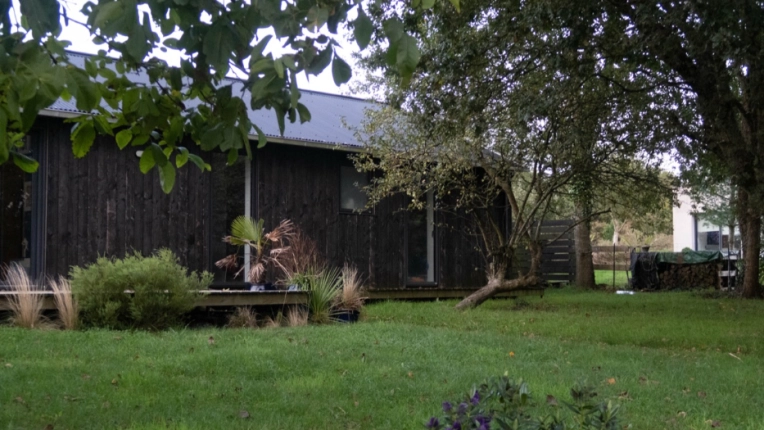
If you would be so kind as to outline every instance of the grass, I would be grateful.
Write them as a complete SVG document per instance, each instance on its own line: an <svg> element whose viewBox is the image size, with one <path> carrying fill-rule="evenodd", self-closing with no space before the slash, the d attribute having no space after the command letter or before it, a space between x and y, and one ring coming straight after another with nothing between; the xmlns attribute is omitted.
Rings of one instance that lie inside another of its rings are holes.
<svg viewBox="0 0 764 430"><path fill-rule="evenodd" d="M615 284L613 278L613 270L595 270L595 284L604 284L611 288L612 288L614 284L616 289L620 289L625 288L628 284L628 279L626 271L620 270L615 271Z"/></svg>
<svg viewBox="0 0 764 430"><path fill-rule="evenodd" d="M59 321L62 328L72 330L77 328L79 324L79 314L78 305L73 296L70 282L65 277L59 277L58 280L53 279L49 280L49 285L54 294L54 300L56 307Z"/></svg>
<svg viewBox="0 0 764 430"><path fill-rule="evenodd" d="M550 292L542 299L496 300L463 314L453 310L454 301L421 303L392 302L369 305L360 324L264 329L199 329L155 333L106 331L33 331L0 327L0 429L36 429L51 424L57 429L119 428L138 429L172 428L205 429L231 428L416 429L440 409L441 401L456 398L482 379L505 373L527 380L536 398L543 403L548 393L563 399L575 381L586 380L597 388L600 398L622 403L622 421L636 429L707 429L716 420L725 428L756 429L764 428L764 399L759 395L764 381L764 329L760 322L764 302L701 298L689 293L638 294L631 296L563 289Z"/></svg>
<svg viewBox="0 0 764 430"><path fill-rule="evenodd" d="M43 300L42 296L35 294L39 289L30 278L23 267L17 264L12 264L11 266L4 269L4 281L16 294L9 297L8 303L11 313L11 321L14 326L24 328L38 328L48 325L42 314L42 310Z"/></svg>

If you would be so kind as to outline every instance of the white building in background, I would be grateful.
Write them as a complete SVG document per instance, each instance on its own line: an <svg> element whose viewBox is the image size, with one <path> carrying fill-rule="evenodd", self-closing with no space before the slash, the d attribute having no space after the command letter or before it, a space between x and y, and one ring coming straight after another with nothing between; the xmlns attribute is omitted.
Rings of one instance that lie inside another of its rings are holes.
<svg viewBox="0 0 764 430"><path fill-rule="evenodd" d="M736 227L733 239L730 243L730 234L728 226L715 225L705 219L702 213L696 212L690 198L687 194L680 192L678 196L679 206L674 206L672 214L673 218L673 232L674 252L681 252L685 247L697 251L721 251L726 255L731 252L739 254L741 247L741 238L739 228Z"/></svg>

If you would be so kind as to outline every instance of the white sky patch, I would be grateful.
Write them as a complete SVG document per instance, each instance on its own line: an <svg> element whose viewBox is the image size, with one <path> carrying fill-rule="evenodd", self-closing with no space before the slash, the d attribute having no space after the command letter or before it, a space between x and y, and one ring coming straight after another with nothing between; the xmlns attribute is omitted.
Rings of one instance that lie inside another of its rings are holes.
<svg viewBox="0 0 764 430"><path fill-rule="evenodd" d="M351 34L343 25L338 30L339 35L330 35L324 25L322 33L328 36L334 36L340 47L335 46L335 54L348 63L353 71L353 76L350 82L337 87L334 82L330 65L318 76L308 76L303 72L298 75L298 88L340 95L352 95L350 89L355 83L363 82L363 73L357 66L353 56L358 50L357 44L349 39ZM89 54L96 54L100 49L104 49L103 45L96 45L93 41L88 29L78 23L87 21L87 17L79 12L88 0L59 0L70 19L68 26L61 17L62 32L59 38L73 43L68 49L77 52ZM157 49L152 52L150 56L162 59L172 66L180 66L181 55L177 51L169 50L162 52ZM265 52L272 52L275 58L291 51L282 47L283 42L273 38ZM270 29L258 31L258 41L269 34L273 35L273 31ZM19 7L18 1L14 0L13 5L14 12L18 15ZM354 19L356 13L354 9L349 14L348 20ZM149 12L148 7L141 5L139 10ZM181 33L177 32L166 37L179 37ZM161 36L159 29L155 28L156 32ZM228 74L239 78L243 77L233 74Z"/></svg>

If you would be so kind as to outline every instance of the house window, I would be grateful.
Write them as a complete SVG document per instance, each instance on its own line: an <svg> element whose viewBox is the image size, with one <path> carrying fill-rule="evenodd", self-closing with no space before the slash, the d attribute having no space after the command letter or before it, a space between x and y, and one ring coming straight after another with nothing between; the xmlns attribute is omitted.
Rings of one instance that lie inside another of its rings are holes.
<svg viewBox="0 0 764 430"><path fill-rule="evenodd" d="M406 229L406 251L407 267L406 284L411 286L435 284L435 223L434 200L434 192L429 190L424 197L426 206L421 210L409 210Z"/></svg>
<svg viewBox="0 0 764 430"><path fill-rule="evenodd" d="M361 211L365 209L367 202L367 196L363 190L369 183L367 172L358 172L353 166L341 166L340 175L340 209L343 211Z"/></svg>

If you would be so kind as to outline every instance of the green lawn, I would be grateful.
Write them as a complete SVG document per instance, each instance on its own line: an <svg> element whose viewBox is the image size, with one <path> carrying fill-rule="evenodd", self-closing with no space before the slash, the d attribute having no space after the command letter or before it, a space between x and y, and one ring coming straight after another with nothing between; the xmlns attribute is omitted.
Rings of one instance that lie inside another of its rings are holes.
<svg viewBox="0 0 764 430"><path fill-rule="evenodd" d="M764 429L764 326L761 321L764 303L722 299L703 299L687 293L638 294L631 296L563 289L549 292L543 299L494 300L475 310L460 314L452 309L454 302L389 302L368 306L364 322L354 325L250 330L198 329L157 333L101 331L59 332L0 328L0 429L41 429L50 423L55 429L158 428L218 429L240 428L269 429L418 428L440 408L441 401L454 398L486 377L506 373L527 380L535 397L543 402L548 393L564 399L574 382L584 380L598 388L599 397L622 403L622 421L636 429L706 429L715 420L728 429Z"/></svg>
<svg viewBox="0 0 764 430"><path fill-rule="evenodd" d="M626 271L620 270L615 271L615 284L613 277L613 270L595 270L595 284L606 284L611 290L614 284L616 289L624 289L628 284L628 279Z"/></svg>

